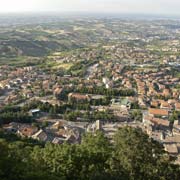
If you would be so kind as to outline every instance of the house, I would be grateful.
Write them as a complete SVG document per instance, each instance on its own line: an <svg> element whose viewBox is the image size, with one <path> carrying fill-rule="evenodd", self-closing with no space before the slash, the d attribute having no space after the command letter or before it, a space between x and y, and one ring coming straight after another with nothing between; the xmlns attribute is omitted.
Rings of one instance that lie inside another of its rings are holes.
<svg viewBox="0 0 180 180"><path fill-rule="evenodd" d="M32 136L33 139L36 139L40 141L47 141L48 139L48 137L46 133L41 129L33 135Z"/></svg>
<svg viewBox="0 0 180 180"><path fill-rule="evenodd" d="M163 117L164 118L169 116L169 111L165 109L150 108L149 108L148 112L149 114L150 115L154 117Z"/></svg>
<svg viewBox="0 0 180 180"><path fill-rule="evenodd" d="M159 102L157 100L153 100L152 102L151 100L151 107L156 108L159 106Z"/></svg>
<svg viewBox="0 0 180 180"><path fill-rule="evenodd" d="M18 134L22 137L28 137L29 138L33 135L38 131L38 128L33 126L27 125L22 125L19 129L17 133Z"/></svg>
<svg viewBox="0 0 180 180"><path fill-rule="evenodd" d="M172 136L167 136L165 140L164 139L163 144L164 146L166 151L167 151L172 155L177 157L177 156L180 151L180 135L176 135L176 134Z"/></svg>
<svg viewBox="0 0 180 180"><path fill-rule="evenodd" d="M179 120L175 120L173 125L173 129L172 130L173 134L180 134L180 124Z"/></svg>
<svg viewBox="0 0 180 180"><path fill-rule="evenodd" d="M161 109L165 109L169 110L170 108L170 104L169 103L165 101L161 101L160 109L161 107Z"/></svg>
<svg viewBox="0 0 180 180"><path fill-rule="evenodd" d="M49 128L49 133L56 135L54 136L56 137L52 139L52 142L56 144L62 144L60 143L67 141L65 142L75 143L79 141L80 135L79 130L76 128L69 125L68 124L67 122L63 121L59 121L55 123Z"/></svg>
<svg viewBox="0 0 180 180"><path fill-rule="evenodd" d="M175 105L175 110L180 111L180 103L178 102L176 102Z"/></svg>
<svg viewBox="0 0 180 180"><path fill-rule="evenodd" d="M70 101L74 100L78 102L84 102L92 100L91 99L90 95L85 94L87 95L83 94L75 93L69 93L68 96L68 100Z"/></svg>
<svg viewBox="0 0 180 180"><path fill-rule="evenodd" d="M170 155L174 156L178 155L178 148L176 144L164 144L165 151L167 151Z"/></svg>
<svg viewBox="0 0 180 180"><path fill-rule="evenodd" d="M151 125L154 129L161 130L169 130L170 126L170 122L168 120L160 119L162 118L157 118L147 115L143 115L143 124L144 122L145 126L147 126Z"/></svg>

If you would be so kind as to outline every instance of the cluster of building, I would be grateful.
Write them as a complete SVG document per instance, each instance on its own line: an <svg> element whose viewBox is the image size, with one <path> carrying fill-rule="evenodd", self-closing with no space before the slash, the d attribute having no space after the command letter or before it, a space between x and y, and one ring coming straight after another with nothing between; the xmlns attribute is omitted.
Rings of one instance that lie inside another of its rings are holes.
<svg viewBox="0 0 180 180"><path fill-rule="evenodd" d="M104 44L100 47L98 43L93 44L92 48L73 50L70 52L61 53L57 52L48 57L47 64L41 66L29 66L23 67L7 66L0 66L0 108L12 103L23 108L24 104L35 99L45 103L47 102L52 105L64 105L72 101L76 104L81 104L86 103L90 105L89 114L93 114L93 112L107 112L112 114L116 119L116 123L111 119L106 122L102 122L97 119L96 123L84 122L87 118L77 117L81 122L73 125L69 122L62 120L58 120L50 121L48 127L34 126L31 124L13 123L2 125L5 131L15 133L22 137L26 137L42 141L56 143L60 144L64 142L75 143L79 143L83 132L93 132L97 130L102 130L112 141L112 137L118 128L128 125L134 127L139 127L151 137L164 145L165 149L171 154L180 158L180 73L179 69L180 63L179 49L180 45L179 37L180 31L165 27L163 23L158 22L158 27L156 22L152 22L146 26L142 26L141 22L135 23L126 21L117 23L122 29L117 33L110 36L111 43ZM111 95L94 91L94 89L110 90L123 91L124 95ZM79 63L81 68L86 68L81 75L77 75L81 69L75 69L74 73L73 70L64 68L64 64L70 67ZM140 123L132 118L132 113L138 109L142 117ZM108 38L110 31L106 32L102 31L104 36ZM108 99L108 103L100 104L102 99ZM99 106L90 102L99 100ZM133 91L134 95L128 95L128 91ZM50 63L57 65L57 67L51 67ZM68 112L77 110L67 108ZM83 109L81 113L85 113L88 111ZM89 91L83 93L84 88Z"/></svg>
<svg viewBox="0 0 180 180"><path fill-rule="evenodd" d="M10 133L14 133L23 138L29 138L43 142L51 142L55 144L61 144L65 142L70 143L79 143L81 138L81 132L83 132L83 130L82 128L73 126L69 124L65 121L58 120L58 121L54 122L56 121L51 122L46 128L39 127L32 124L25 124L12 122L12 123L4 125L3 128L5 131L6 132Z"/></svg>

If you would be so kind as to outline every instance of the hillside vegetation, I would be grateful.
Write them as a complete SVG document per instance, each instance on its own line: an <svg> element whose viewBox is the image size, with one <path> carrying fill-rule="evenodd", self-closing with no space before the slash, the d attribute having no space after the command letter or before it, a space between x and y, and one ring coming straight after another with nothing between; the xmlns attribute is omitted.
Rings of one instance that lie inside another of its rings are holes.
<svg viewBox="0 0 180 180"><path fill-rule="evenodd" d="M178 180L180 177L180 167L176 165L172 164L172 159L163 149L161 145L151 139L139 129L134 129L126 126L125 128L119 129L114 138L114 142L113 146L110 146L108 141L101 132L96 132L96 134L86 134L83 138L81 144L70 145L68 144L57 145L49 144L44 145L34 141L23 139L25 140L20 139L13 135L6 135L1 132L0 149L0 180L40 180L44 179L48 180L77 179L93 179L91 180L100 179L113 179L126 180L128 179L133 180L137 179L140 180L144 180L144 177L149 180Z"/></svg>

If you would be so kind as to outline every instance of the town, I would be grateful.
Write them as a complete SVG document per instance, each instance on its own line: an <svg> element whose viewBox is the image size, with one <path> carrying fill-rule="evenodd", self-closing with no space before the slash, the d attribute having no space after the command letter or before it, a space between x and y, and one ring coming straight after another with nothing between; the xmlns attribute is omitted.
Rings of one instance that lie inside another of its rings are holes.
<svg viewBox="0 0 180 180"><path fill-rule="evenodd" d="M87 132L93 133L98 130L102 131L109 140L113 143L113 136L119 127L129 126L142 129L151 138L161 143L166 151L173 156L177 157L176 163L180 164L180 53L180 33L178 21L162 20L149 21L137 20L138 21L112 19L109 23L106 19L97 19L86 22L81 20L75 20L73 26L70 21L59 30L57 29L57 25L41 25L32 27L36 36L38 33L38 41L45 41L46 37L61 38L66 38L67 35L74 36L73 42L76 47L69 49L61 49L55 48L46 55L42 56L34 55L35 51L31 48L22 47L21 41L17 42L19 50L13 47L14 41L8 42L1 40L0 51L6 50L4 54L2 52L0 59L5 60L8 56L12 57L10 63L1 64L0 69L0 123L3 131L7 133L13 133L23 138L30 138L44 142L51 142L54 144L61 144L65 142L72 144L76 144L81 142L82 135ZM30 28L27 24L27 27L20 27L14 32L14 36L23 33L28 33ZM13 60L16 53L19 60L16 65ZM81 45L77 45L78 38L82 38ZM0 34L1 39L7 27L4 27L4 29ZM82 37L78 34L82 33Z"/></svg>

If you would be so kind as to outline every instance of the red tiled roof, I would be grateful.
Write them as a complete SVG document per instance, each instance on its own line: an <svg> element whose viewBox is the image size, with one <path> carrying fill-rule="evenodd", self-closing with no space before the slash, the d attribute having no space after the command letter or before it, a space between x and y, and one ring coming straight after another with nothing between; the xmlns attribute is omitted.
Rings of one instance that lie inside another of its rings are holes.
<svg viewBox="0 0 180 180"><path fill-rule="evenodd" d="M82 94L76 93L72 93L68 95L72 98L83 100L85 100L89 99L89 96Z"/></svg>
<svg viewBox="0 0 180 180"><path fill-rule="evenodd" d="M152 122L155 124L159 125L168 126L170 125L170 122L167 120L162 119L158 118L152 118L151 121Z"/></svg>
<svg viewBox="0 0 180 180"><path fill-rule="evenodd" d="M175 107L176 109L180 109L180 103L176 102L178 103L175 103Z"/></svg>
<svg viewBox="0 0 180 180"><path fill-rule="evenodd" d="M169 113L168 110L162 109L149 108L149 114L157 115L164 116L168 116Z"/></svg>

